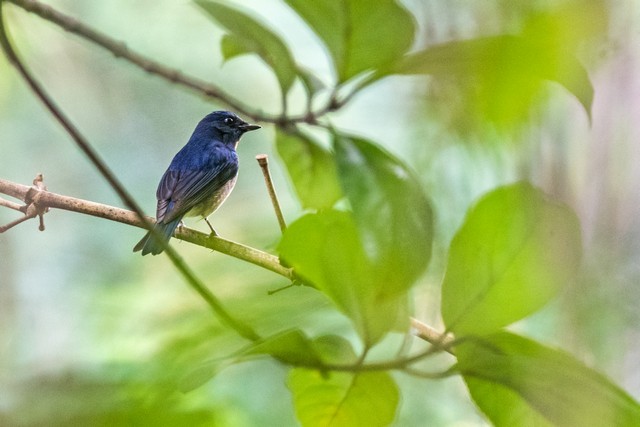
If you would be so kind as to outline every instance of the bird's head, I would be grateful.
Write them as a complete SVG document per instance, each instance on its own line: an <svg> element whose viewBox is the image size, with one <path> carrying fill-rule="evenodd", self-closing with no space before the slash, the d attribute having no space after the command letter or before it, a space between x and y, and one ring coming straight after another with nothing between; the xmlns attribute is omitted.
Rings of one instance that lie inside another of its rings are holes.
<svg viewBox="0 0 640 427"><path fill-rule="evenodd" d="M201 120L196 129L196 133L202 133L220 140L226 144L231 144L235 146L243 134L249 131L255 130L260 128L260 126L247 123L235 114L227 111L216 111L209 114Z"/></svg>

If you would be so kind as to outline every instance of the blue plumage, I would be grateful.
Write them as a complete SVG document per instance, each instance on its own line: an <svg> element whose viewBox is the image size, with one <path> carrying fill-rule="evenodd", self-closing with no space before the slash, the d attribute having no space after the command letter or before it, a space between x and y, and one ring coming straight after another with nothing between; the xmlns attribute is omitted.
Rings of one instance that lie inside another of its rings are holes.
<svg viewBox="0 0 640 427"><path fill-rule="evenodd" d="M134 248L134 252L142 250L142 255L150 254L155 255L161 253L184 216L201 216L205 219L221 205L234 187L238 171L238 160L236 148L240 138L246 132L260 128L256 125L250 125L231 112L217 111L208 115L199 122L187 144L177 153L160 181L156 194L158 200L157 206L155 230L162 241L158 241L154 233L148 232Z"/></svg>

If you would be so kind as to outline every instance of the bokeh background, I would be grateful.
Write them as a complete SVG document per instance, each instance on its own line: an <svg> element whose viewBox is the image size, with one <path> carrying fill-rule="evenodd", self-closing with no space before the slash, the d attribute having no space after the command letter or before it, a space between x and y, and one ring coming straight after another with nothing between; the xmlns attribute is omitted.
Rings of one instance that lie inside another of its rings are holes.
<svg viewBox="0 0 640 427"><path fill-rule="evenodd" d="M545 342L565 349L605 373L638 400L640 396L640 150L640 4L632 0L605 1L605 25L593 25L593 40L581 55L596 90L590 119L571 93L555 83L545 86L543 103L533 107L527 120L505 129L477 118L452 85L422 77L390 77L369 88L330 120L336 126L370 138L405 160L419 175L436 208L438 230L435 259L416 289L416 317L439 327L439 286L447 244L463 219L467 207L487 189L526 178L576 209L582 224L586 254L581 275L558 300L514 328ZM232 366L201 387L184 395L175 387L201 361L226 356L244 344L223 328L163 256L143 258L130 252L143 230L69 212L53 211L45 216L46 232L39 232L35 221L26 222L0 236L0 425L67 425L71 421L85 425L297 425L286 385L286 369L275 362L262 361ZM5 5L7 23L17 48L32 70L146 210L154 213L156 184L175 152L186 142L198 119L222 106L144 72L81 39L11 5ZM218 42L223 33L189 1L155 0L92 2L84 0L51 0L46 3L126 43L130 48L192 75L211 81L255 109L277 113L280 96L275 76L257 59L248 55L223 64ZM122 207L122 203L1 57L0 62L0 178L27 184L41 171L50 191ZM316 333L340 333L354 338L347 320L334 312L328 301L311 290L296 288L268 296L268 291L287 285L280 277L226 256L176 241L174 245L197 273L233 311L261 329L273 331L295 325ZM241 174L234 193L211 219L221 236L273 252L280 234L254 155L267 153L286 218L291 221L303 213L276 155L273 127L247 135L240 144ZM415 46L513 31L527 14L561 2L403 0L403 4L414 12L420 29ZM428 382L398 375L403 397L396 425L468 426L484 424L458 378ZM287 41L299 63L315 71L327 84L332 80L329 61L316 38L281 1L237 1L257 14ZM302 88L297 87L291 99L292 109L302 108ZM16 218L16 212L0 208L0 224ZM192 220L187 225L206 231L205 222Z"/></svg>

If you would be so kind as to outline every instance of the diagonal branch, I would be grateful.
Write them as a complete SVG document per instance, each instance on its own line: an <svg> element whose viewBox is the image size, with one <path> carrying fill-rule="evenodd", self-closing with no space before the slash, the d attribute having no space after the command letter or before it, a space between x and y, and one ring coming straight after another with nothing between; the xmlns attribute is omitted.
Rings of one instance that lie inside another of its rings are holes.
<svg viewBox="0 0 640 427"><path fill-rule="evenodd" d="M44 190L31 193L30 197L33 204L41 208L47 208L60 209L97 217L137 227L145 228L155 220L150 217L145 217L146 221L141 220L136 212L116 207L81 199L58 194ZM292 270L281 265L277 257L254 248L247 246L215 236L210 236L204 233L185 227L179 227L176 231L176 238L246 261L271 271L291 280L294 278ZM0 192L24 201L33 187L28 186L0 179Z"/></svg>
<svg viewBox="0 0 640 427"><path fill-rule="evenodd" d="M64 210L97 217L141 228L147 228L148 224L155 220L150 217L145 217L146 222L141 220L136 212L108 205L58 194L44 190L34 191L32 187L12 182L4 179L0 179L0 193L22 200L26 200L29 193L33 204L40 209L50 208ZM240 259L278 274L290 280L295 280L293 269L282 266L277 256L216 236L210 236L204 233L185 227L179 227L176 231L175 237L193 244L207 248ZM448 345L453 339L449 336L445 337L434 328L414 318L411 318L411 325L414 330L414 335L421 339L443 348L448 352L452 352ZM35 215L22 220L21 221L35 217Z"/></svg>
<svg viewBox="0 0 640 427"><path fill-rule="evenodd" d="M0 199L0 206L6 207L17 211L23 212L23 210L24 206L8 200L1 198Z"/></svg>
<svg viewBox="0 0 640 427"><path fill-rule="evenodd" d="M174 83L179 83L191 89L201 92L206 96L219 100L254 120L258 118L252 116L245 106L217 87L199 79L185 75L178 70L170 68L138 53L129 49L125 43L112 38L67 15L61 13L49 6L34 0L5 0L21 8L57 25L69 32L84 38L112 53L116 58L123 58L150 73L158 75Z"/></svg>
<svg viewBox="0 0 640 427"><path fill-rule="evenodd" d="M222 103L239 113L255 121L268 122L283 125L303 122L307 123L316 124L319 117L336 110L350 100L350 95L339 101L333 95L325 106L317 111L298 116L291 116L269 115L250 108L218 87L198 78L184 74L179 70L165 65L130 49L126 44L90 27L82 22L60 12L49 6L34 0L4 0L40 17L54 24L107 50L116 57L127 61L151 74L156 75L174 84L178 84Z"/></svg>

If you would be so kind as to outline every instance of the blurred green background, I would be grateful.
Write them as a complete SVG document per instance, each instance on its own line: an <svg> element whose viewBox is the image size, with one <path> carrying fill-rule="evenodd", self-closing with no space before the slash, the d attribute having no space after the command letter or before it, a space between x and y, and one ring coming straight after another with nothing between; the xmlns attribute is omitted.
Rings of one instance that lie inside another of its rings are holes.
<svg viewBox="0 0 640 427"><path fill-rule="evenodd" d="M463 218L466 209L483 191L525 177L572 206L581 219L585 241L584 273L561 298L515 328L545 342L562 347L608 375L636 398L640 398L640 261L640 50L640 6L634 0L605 2L606 26L584 24L596 41L581 55L596 89L591 122L577 100L558 84L545 85L543 103L534 108L527 121L505 131L477 118L452 85L422 77L390 77L367 89L330 120L335 126L371 138L406 161L418 173L436 208L438 234L434 262L416 289L416 317L438 328L439 286L447 244ZM0 425L180 425L269 426L296 425L291 398L285 386L286 369L275 362L265 361L232 366L199 389L185 394L176 389L183 376L203 361L223 357L244 343L223 328L163 256L142 258L130 252L143 230L73 213L53 211L45 217L46 232L39 232L35 221L26 222L0 236ZM197 122L207 113L223 107L149 74L36 17L8 4L6 19L16 45L29 66L148 213L154 213L156 184L175 152L185 143ZM223 65L218 43L222 34L191 2L168 0L114 0L102 2L52 0L47 3L122 41L133 49L185 72L210 81L255 109L277 114L280 97L275 77L258 59L246 55ZM27 184L41 171L50 191L118 206L123 204L33 96L4 58L0 59L0 178ZM231 310L262 330L275 331L295 324L308 331L352 335L347 320L333 311L328 301L312 290L298 287L269 296L267 292L287 284L282 278L224 255L174 241L174 245L208 286L227 303ZM302 213L274 150L274 128L268 126L245 137L240 145L241 173L234 193L210 219L221 236L272 252L280 234L254 155L269 153L276 186L286 217L290 222ZM527 14L558 2L409 0L401 2L415 14L420 30L415 46L515 30ZM466 426L484 424L458 378L428 382L398 374L403 398L396 425ZM254 11L288 42L297 60L328 83L332 80L328 58L312 34L281 1L237 1ZM291 99L292 108L302 110L302 89L297 87ZM16 218L16 212L0 208L0 224ZM188 225L206 231L205 222L192 220ZM579 22L565 23L580 34Z"/></svg>

